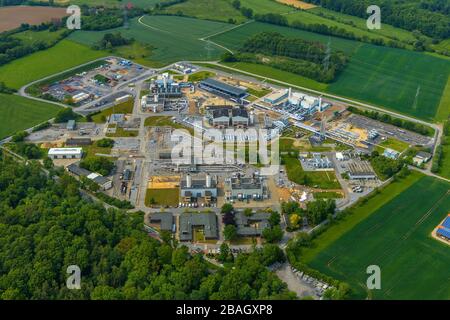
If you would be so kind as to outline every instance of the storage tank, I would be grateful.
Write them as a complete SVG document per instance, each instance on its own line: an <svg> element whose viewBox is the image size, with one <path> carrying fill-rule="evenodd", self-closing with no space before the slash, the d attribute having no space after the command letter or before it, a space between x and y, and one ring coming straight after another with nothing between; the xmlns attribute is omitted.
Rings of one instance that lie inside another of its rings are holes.
<svg viewBox="0 0 450 320"><path fill-rule="evenodd" d="M209 173L207 173L206 178L206 186L207 188L211 188L212 181L211 176Z"/></svg>
<svg viewBox="0 0 450 320"><path fill-rule="evenodd" d="M187 188L191 188L192 186L192 178L190 174L187 174L186 179L186 186Z"/></svg>

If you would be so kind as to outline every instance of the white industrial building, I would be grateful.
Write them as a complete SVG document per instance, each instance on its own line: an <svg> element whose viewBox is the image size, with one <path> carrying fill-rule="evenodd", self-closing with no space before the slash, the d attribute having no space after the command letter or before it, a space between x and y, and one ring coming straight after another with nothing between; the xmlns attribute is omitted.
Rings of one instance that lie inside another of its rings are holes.
<svg viewBox="0 0 450 320"><path fill-rule="evenodd" d="M83 152L82 148L50 148L48 152L48 157L52 159L81 159L83 154Z"/></svg>

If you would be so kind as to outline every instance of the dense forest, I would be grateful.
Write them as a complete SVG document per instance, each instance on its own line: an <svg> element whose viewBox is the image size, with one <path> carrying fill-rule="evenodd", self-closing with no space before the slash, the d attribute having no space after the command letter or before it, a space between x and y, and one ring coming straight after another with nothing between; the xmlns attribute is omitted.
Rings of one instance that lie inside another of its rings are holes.
<svg viewBox="0 0 450 320"><path fill-rule="evenodd" d="M328 9L363 18L368 18L367 9L370 5L378 5L381 9L381 21L388 24L411 31L418 30L425 35L438 39L444 39L450 37L450 3L446 0L398 0L394 1L390 0L303 0L307 2L322 6Z"/></svg>
<svg viewBox="0 0 450 320"><path fill-rule="evenodd" d="M162 243L150 237L143 230L143 213L131 213L110 209L106 210L101 204L92 202L80 193L78 182L61 172L59 178L51 179L42 172L40 166L34 162L24 165L3 156L0 160L0 299L289 299L295 297L276 276L265 267L280 258L280 251L270 246L257 250L250 254L243 254L233 259L223 268L213 266L203 259L202 255L190 255L186 247L177 247L167 234ZM68 265L78 265L81 270L81 290L70 290L66 288L67 270Z"/></svg>
<svg viewBox="0 0 450 320"><path fill-rule="evenodd" d="M224 60L227 61L233 60L265 64L269 65L275 68L291 72L302 75L321 82L329 82L333 81L339 72L344 69L347 59L344 53L335 51L327 50L327 47L318 42L307 41L299 38L288 38L276 32L264 32L255 35L247 39L238 53L234 56L225 55Z"/></svg>

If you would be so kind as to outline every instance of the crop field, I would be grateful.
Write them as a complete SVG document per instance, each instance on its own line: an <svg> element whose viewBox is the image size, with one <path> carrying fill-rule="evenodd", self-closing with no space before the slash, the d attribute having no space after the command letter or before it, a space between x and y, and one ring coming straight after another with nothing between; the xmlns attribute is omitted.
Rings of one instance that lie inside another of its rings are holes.
<svg viewBox="0 0 450 320"><path fill-rule="evenodd" d="M142 43L151 45L153 49L151 55L148 59L162 65L182 60L213 60L218 59L225 50L215 45L199 39L215 33L229 29L232 25L220 22L216 22L176 16L145 16L142 18L130 20L129 29L121 28L104 31L78 31L70 35L70 39L84 45L89 46L100 40L104 34L119 31L124 36L129 38L133 37L137 41Z"/></svg>
<svg viewBox="0 0 450 320"><path fill-rule="evenodd" d="M272 0L240 0L241 4L241 7L251 8L255 14L268 14L266 13L284 14L294 11L295 9Z"/></svg>
<svg viewBox="0 0 450 320"><path fill-rule="evenodd" d="M110 8L117 7L123 7L124 3L116 0L54 0L55 3L63 5L75 4L78 5L87 5L95 7L102 6ZM133 6L147 9L148 8L153 8L157 3L166 2L163 0L130 0L125 3L129 3L133 4ZM48 2L48 0L40 0L40 2Z"/></svg>
<svg viewBox="0 0 450 320"><path fill-rule="evenodd" d="M438 109L436 116L436 120L440 121L448 119L450 116L450 75L449 75L446 86L443 93Z"/></svg>
<svg viewBox="0 0 450 320"><path fill-rule="evenodd" d="M1 121L0 132L0 139L4 138L17 132L34 126L39 124L54 117L61 108L55 105L32 100L15 95L0 94L0 117Z"/></svg>
<svg viewBox="0 0 450 320"><path fill-rule="evenodd" d="M410 51L363 44L352 57L349 64L336 81L329 86L328 91L332 93L368 102L396 111L426 120L434 120L450 73L450 64L447 60L424 54Z"/></svg>
<svg viewBox="0 0 450 320"><path fill-rule="evenodd" d="M363 299L367 297L374 299L450 299L450 289L448 281L450 276L448 246L435 240L431 236L432 231L450 210L450 196L448 183L429 177L421 177L415 172L414 176L406 178L406 181L395 182L394 190L389 186L360 207L353 214L337 224L318 237L315 242L325 243L320 250L312 249L315 255L304 255L305 262L312 267L324 273L345 281L351 285L354 298ZM366 268L370 265L378 265L381 270L381 289L368 292L365 286L367 277ZM332 241L327 240L327 233L340 236ZM360 220L362 214L363 220L352 227L352 219ZM340 223L349 227L340 234ZM401 189L404 182L409 187L395 193L395 189Z"/></svg>
<svg viewBox="0 0 450 320"><path fill-rule="evenodd" d="M10 7L4 7L0 8L0 32L17 28L23 23L27 23L31 25L36 25L45 22L49 21L53 18L61 18L66 16L66 8L56 8L33 6L12 6Z"/></svg>
<svg viewBox="0 0 450 320"><path fill-rule="evenodd" d="M184 15L201 19L213 20L226 22L230 19L232 19L239 23L246 21L246 18L236 9L231 5L231 1L225 0L188 0L188 1L173 5L164 9L164 12L175 14L181 11Z"/></svg>
<svg viewBox="0 0 450 320"><path fill-rule="evenodd" d="M8 86L17 89L28 83L90 61L108 55L105 52L92 50L90 48L74 42L66 40L63 40L54 46L44 51L40 51L19 59L13 61L0 67L0 82L4 82Z"/></svg>

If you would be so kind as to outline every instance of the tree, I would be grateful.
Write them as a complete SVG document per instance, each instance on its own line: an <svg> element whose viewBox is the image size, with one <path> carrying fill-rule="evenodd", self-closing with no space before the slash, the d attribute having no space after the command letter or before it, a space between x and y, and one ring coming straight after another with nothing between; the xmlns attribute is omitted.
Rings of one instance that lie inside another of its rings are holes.
<svg viewBox="0 0 450 320"><path fill-rule="evenodd" d="M289 217L290 227L294 229L295 229L299 228L300 218L301 217L297 214L291 214Z"/></svg>
<svg viewBox="0 0 450 320"><path fill-rule="evenodd" d="M285 256L282 250L278 245L272 244L265 244L262 251L263 261L264 265L268 266L273 264L276 262L284 262L285 260Z"/></svg>
<svg viewBox="0 0 450 320"><path fill-rule="evenodd" d="M283 231L279 225L277 225L273 227L268 227L264 229L262 235L265 240L270 243L273 243L278 242L282 239L283 235Z"/></svg>
<svg viewBox="0 0 450 320"><path fill-rule="evenodd" d="M221 211L221 213L225 214L230 213L234 211L234 209L232 205L233 204L227 203L226 203L222 206Z"/></svg>
<svg viewBox="0 0 450 320"><path fill-rule="evenodd" d="M105 157L90 157L92 158L87 158L82 160L80 163L80 167L100 174L104 176L109 175L113 168L114 168L114 164L112 161Z"/></svg>
<svg viewBox="0 0 450 320"><path fill-rule="evenodd" d="M114 141L113 139L105 138L104 138L97 141L96 144L99 147L106 147L111 148L113 147L115 142Z"/></svg>
<svg viewBox="0 0 450 320"><path fill-rule="evenodd" d="M23 142L25 139L29 134L29 133L25 131L21 131L12 136L11 141L14 142Z"/></svg>
<svg viewBox="0 0 450 320"><path fill-rule="evenodd" d="M253 214L253 210L250 208L245 208L243 212L244 215L248 217L252 216Z"/></svg>
<svg viewBox="0 0 450 320"><path fill-rule="evenodd" d="M280 214L277 212L272 212L270 216L269 217L268 221L269 223L272 227L276 226L280 224L281 220Z"/></svg>
<svg viewBox="0 0 450 320"><path fill-rule="evenodd" d="M80 116L75 113L71 108L65 108L61 110L60 110L55 117L54 123L61 123L66 122L70 120L75 120L79 118Z"/></svg>
<svg viewBox="0 0 450 320"><path fill-rule="evenodd" d="M239 10L241 6L241 4L239 0L234 0L232 3L232 5L235 9Z"/></svg>
<svg viewBox="0 0 450 320"><path fill-rule="evenodd" d="M228 245L226 243L222 243L220 247L220 253L218 256L217 260L222 263L227 262L232 262L233 260L233 256Z"/></svg>
<svg viewBox="0 0 450 320"><path fill-rule="evenodd" d="M235 225L229 224L225 226L223 234L224 234L225 240L230 241L234 240L237 236L237 229Z"/></svg>

